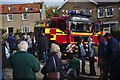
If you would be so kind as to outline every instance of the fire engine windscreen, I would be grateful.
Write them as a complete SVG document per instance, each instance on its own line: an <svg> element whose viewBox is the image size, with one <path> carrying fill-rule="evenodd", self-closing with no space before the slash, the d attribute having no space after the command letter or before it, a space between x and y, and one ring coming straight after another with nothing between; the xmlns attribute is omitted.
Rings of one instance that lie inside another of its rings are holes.
<svg viewBox="0 0 120 80"><path fill-rule="evenodd" d="M89 23L91 23L90 19L85 17L82 17L78 16L80 17L75 16L73 17L71 17L70 20L70 27L71 31L75 31L82 32L90 31L91 32L92 31L92 27L93 25ZM88 25L89 24L91 25Z"/></svg>
<svg viewBox="0 0 120 80"><path fill-rule="evenodd" d="M66 29L67 24L66 23L66 19L62 18L64 19L60 18L55 19L51 20L50 24L49 25L50 28L58 28L63 31L67 30Z"/></svg>

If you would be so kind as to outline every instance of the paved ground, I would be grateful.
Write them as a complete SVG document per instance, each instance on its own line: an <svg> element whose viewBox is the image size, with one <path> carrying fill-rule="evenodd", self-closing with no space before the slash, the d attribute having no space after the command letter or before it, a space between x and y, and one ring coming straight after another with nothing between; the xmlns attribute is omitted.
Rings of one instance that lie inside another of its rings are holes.
<svg viewBox="0 0 120 80"><path fill-rule="evenodd" d="M94 76L82 75L80 73L80 75L79 79L82 80L98 80L100 72L99 74L99 68L97 67L97 63L95 63L96 74L98 75ZM6 80L12 80L12 69L11 68L7 68L6 71ZM37 80L42 80L43 75L40 73L40 71L35 75L37 76ZM87 60L86 65L86 71L88 75L89 73L89 62ZM41 68L43 65L44 64L41 64Z"/></svg>

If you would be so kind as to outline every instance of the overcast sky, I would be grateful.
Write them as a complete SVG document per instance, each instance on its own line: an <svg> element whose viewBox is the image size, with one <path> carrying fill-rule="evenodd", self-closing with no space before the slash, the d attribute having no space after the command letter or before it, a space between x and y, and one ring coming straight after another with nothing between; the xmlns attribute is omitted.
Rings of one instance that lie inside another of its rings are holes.
<svg viewBox="0 0 120 80"><path fill-rule="evenodd" d="M28 3L39 2L43 1L47 4L45 5L49 5L47 6L51 5L49 6L56 5L54 6L58 5L58 6L62 4L64 1L65 0L0 0L1 3L2 1L2 4L17 3Z"/></svg>
<svg viewBox="0 0 120 80"><path fill-rule="evenodd" d="M64 1L65 0L0 0L0 4L2 1L2 4L8 3L6 4L13 3L28 3L39 2L44 1L48 7L50 4L50 6L54 5L58 5L58 6L62 4ZM101 2L116 2L120 1L120 0L95 0L94 1ZM79 1L83 2L88 1L92 1L94 0L69 0L69 1L76 2L81 2Z"/></svg>
<svg viewBox="0 0 120 80"><path fill-rule="evenodd" d="M48 2L63 2L65 0L0 0L3 2L30 2L28 3L37 2L43 1Z"/></svg>

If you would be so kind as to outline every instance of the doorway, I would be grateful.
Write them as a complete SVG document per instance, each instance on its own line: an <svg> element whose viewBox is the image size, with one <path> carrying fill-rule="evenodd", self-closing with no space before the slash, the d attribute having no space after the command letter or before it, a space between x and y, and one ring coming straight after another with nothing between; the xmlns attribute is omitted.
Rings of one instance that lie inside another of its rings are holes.
<svg viewBox="0 0 120 80"><path fill-rule="evenodd" d="M9 35L11 33L13 33L13 27L8 27L8 31Z"/></svg>

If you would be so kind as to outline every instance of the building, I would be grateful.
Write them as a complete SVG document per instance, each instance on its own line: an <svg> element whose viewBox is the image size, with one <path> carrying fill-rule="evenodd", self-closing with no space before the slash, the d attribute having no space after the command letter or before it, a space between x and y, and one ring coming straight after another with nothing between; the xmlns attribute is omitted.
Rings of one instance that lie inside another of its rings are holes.
<svg viewBox="0 0 120 80"><path fill-rule="evenodd" d="M97 21L97 17L96 17L97 12L96 13L97 3L93 1L90 0L79 0L79 1L78 0L74 0L74 2L70 0L65 0L64 3L61 6L60 5L58 9L59 9L61 17L62 15L65 15L69 13L69 11L71 11L71 10L75 10L76 12L80 12L82 11L85 12L86 14L88 14L88 15L92 15L93 19L95 22ZM94 11L93 13L92 11ZM88 5L86 6L86 5ZM77 1L78 1L78 2Z"/></svg>
<svg viewBox="0 0 120 80"><path fill-rule="evenodd" d="M60 5L58 9L60 10L60 14L61 16L64 15L69 14L67 13L71 10L75 10L77 12L81 12L81 10L87 14L91 15L93 18L94 22L95 22L103 26L103 28L108 28L111 30L109 31L120 30L120 4L119 0L117 0L114 2L104 2L106 1L102 2L95 2L98 0L78 0L80 1L76 0L73 1L69 0L65 0L63 4L61 6Z"/></svg>
<svg viewBox="0 0 120 80"><path fill-rule="evenodd" d="M98 19L96 20L99 22L103 25L104 28L108 28L112 31L116 30L120 30L120 2L98 2L98 4L97 11L98 9L97 13L98 11L97 15Z"/></svg>
<svg viewBox="0 0 120 80"><path fill-rule="evenodd" d="M24 33L29 32L33 32L34 30L35 23L40 21L41 20L45 19L45 15L43 14L45 14L43 8L44 8L44 4L43 2L41 3L36 3L20 4L4 4L0 5L2 10L2 28L7 30L7 33L13 33L20 32Z"/></svg>

